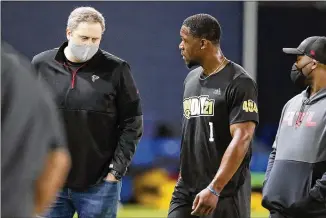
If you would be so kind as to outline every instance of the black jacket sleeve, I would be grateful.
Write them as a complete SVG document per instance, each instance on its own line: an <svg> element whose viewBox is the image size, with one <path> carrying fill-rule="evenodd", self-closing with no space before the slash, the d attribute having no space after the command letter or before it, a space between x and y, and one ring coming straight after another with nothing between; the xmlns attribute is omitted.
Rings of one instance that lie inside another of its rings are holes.
<svg viewBox="0 0 326 218"><path fill-rule="evenodd" d="M143 133L143 119L141 106L139 94L134 80L131 74L129 65L127 63L123 63L121 67L119 78L117 96L117 104L120 134L117 148L116 148L114 156L109 168L113 169L117 171L122 175L125 174L135 152L136 147L140 140Z"/></svg>
<svg viewBox="0 0 326 218"><path fill-rule="evenodd" d="M325 172L322 177L322 178L317 180L314 186L311 190L310 192L310 196L311 196L316 200L322 202L326 202L326 172Z"/></svg>

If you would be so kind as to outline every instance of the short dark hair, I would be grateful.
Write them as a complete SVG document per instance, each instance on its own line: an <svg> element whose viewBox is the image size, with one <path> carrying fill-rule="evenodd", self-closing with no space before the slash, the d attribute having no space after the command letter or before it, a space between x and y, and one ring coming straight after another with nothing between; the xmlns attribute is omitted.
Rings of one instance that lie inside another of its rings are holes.
<svg viewBox="0 0 326 218"><path fill-rule="evenodd" d="M212 16L208 14L196 14L189 17L184 20L183 25L184 26L188 27L190 29L190 33L195 37L200 38L204 38L208 40L213 42L215 44L219 44L221 35L221 27L217 19Z"/></svg>

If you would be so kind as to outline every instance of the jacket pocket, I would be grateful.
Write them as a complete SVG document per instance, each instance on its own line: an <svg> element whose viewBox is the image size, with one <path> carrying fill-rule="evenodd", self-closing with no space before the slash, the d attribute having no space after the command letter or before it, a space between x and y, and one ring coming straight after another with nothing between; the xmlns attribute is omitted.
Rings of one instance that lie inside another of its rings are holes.
<svg viewBox="0 0 326 218"><path fill-rule="evenodd" d="M263 200L262 205L266 208L270 210L286 211L293 208L297 202L303 199L309 195L310 187L311 186L312 164L307 163L303 162L284 160L275 160L272 170L271 170L269 178L264 185L263 194Z"/></svg>
<svg viewBox="0 0 326 218"><path fill-rule="evenodd" d="M310 172L309 181L309 185L307 191L304 196L300 199L299 199L291 205L290 210L291 210L293 215L297 217L318 217L322 215L325 215L321 217L326 217L326 204L325 202L321 202L316 200L312 197L309 194L312 188L315 183L313 176L313 167L312 167Z"/></svg>
<svg viewBox="0 0 326 218"><path fill-rule="evenodd" d="M307 197L293 204L291 209L292 213L295 217L301 218L312 217L310 218L319 217L326 217L326 204L323 202L321 202L317 201L310 196Z"/></svg>

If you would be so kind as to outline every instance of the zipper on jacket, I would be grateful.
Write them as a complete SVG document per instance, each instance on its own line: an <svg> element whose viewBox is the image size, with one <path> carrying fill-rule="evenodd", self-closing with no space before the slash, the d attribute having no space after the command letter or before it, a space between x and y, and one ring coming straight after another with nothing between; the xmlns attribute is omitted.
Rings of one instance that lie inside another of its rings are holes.
<svg viewBox="0 0 326 218"><path fill-rule="evenodd" d="M298 116L296 120L295 128L296 127L297 129L301 124L305 115L305 112L304 114L305 107L309 101L308 97L307 99L303 100L302 103Z"/></svg>
<svg viewBox="0 0 326 218"><path fill-rule="evenodd" d="M70 91L75 88L76 78L77 73L85 64L82 65L75 70L73 70L65 63L62 64L70 71L72 75L71 78L71 82L70 86L67 91L65 97L64 104L66 107L67 103L67 99Z"/></svg>
<svg viewBox="0 0 326 218"><path fill-rule="evenodd" d="M79 68L75 71L72 71L71 87L71 89L74 89L75 85L75 80L77 72Z"/></svg>
<svg viewBox="0 0 326 218"><path fill-rule="evenodd" d="M67 101L68 95L71 89L71 87L69 87L67 91L66 91L64 103L65 107L67 105Z"/></svg>
<svg viewBox="0 0 326 218"><path fill-rule="evenodd" d="M72 75L71 80L71 84L70 88L73 89L74 89L75 85L75 82L77 73L85 64L82 65L75 70L73 70L65 63L64 62L64 66L68 68L69 72L70 71Z"/></svg>

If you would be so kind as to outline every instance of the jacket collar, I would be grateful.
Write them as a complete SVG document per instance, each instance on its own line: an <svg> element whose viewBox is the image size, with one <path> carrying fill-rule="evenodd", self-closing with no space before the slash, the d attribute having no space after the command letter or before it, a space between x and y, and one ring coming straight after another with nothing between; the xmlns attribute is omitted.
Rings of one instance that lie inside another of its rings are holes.
<svg viewBox="0 0 326 218"><path fill-rule="evenodd" d="M54 59L61 64L63 64L64 65L66 61L66 56L65 58L64 50L68 45L68 41L66 41L59 47ZM98 50L94 56L89 60L85 63L85 66L89 67L96 66L96 65L104 56L103 51L102 53L101 49L98 49Z"/></svg>

